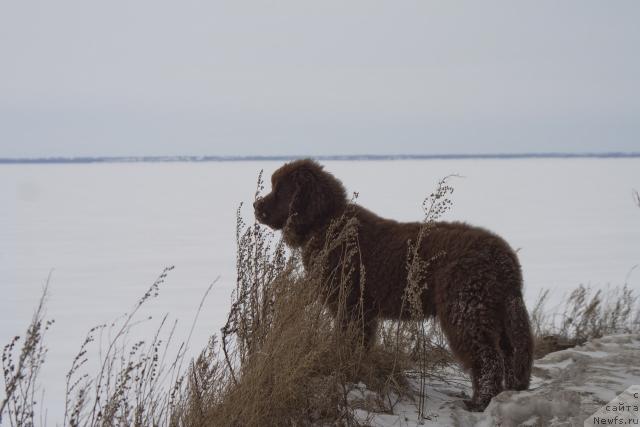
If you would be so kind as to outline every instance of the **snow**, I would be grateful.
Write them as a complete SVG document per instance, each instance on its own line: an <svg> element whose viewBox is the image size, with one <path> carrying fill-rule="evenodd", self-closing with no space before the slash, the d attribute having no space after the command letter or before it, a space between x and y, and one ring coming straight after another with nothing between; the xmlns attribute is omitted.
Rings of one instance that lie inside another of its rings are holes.
<svg viewBox="0 0 640 427"><path fill-rule="evenodd" d="M552 353L535 362L533 383L528 391L504 391L494 398L484 412L472 413L465 410L461 401L461 395L471 393L470 383L458 380L449 384L431 380L427 392L426 419L419 419L415 402L405 399L393 408L393 414L385 413L381 414L359 411L356 416L374 426L438 426L443 425L464 427L468 426L487 427L499 425L504 427L517 426L582 426L589 416L632 386L640 384L640 333L605 337L593 340L579 347ZM456 375L448 375L448 381L455 379Z"/></svg>
<svg viewBox="0 0 640 427"><path fill-rule="evenodd" d="M235 212L240 202L252 202L258 170L264 169L266 178L282 162L138 163L0 165L0 311L0 345L16 334L23 334L49 272L53 270L47 314L57 320L48 337L50 353L42 376L50 421L59 420L64 397L64 377L89 327L111 321L131 308L166 265L176 266L160 289L160 294L139 315L155 317L136 328L141 336L154 329L164 312L181 321L176 336L187 336L197 306L208 285L220 276L204 306L192 338L191 355L204 346L209 335L218 332L225 319L235 275ZM542 288L552 288L552 303L557 303L567 291L582 283L598 287L623 283L630 268L640 262L640 210L633 202L631 191L639 186L640 159L538 159L378 161L328 161L323 163L353 191L359 192L358 202L381 215L401 220L421 219L421 203L441 177L454 173L463 176L454 180L453 210L444 219L463 220L495 230L519 250L525 281L525 298L530 305ZM447 397L446 385L433 390L434 400ZM251 218L250 205L242 209L246 220ZM638 281L637 273L629 278L632 285Z"/></svg>
<svg viewBox="0 0 640 427"><path fill-rule="evenodd" d="M538 368L547 370L551 372L554 372L558 370L562 370L566 368L571 364L573 363L573 359L569 358L566 359L556 363L547 363L538 367Z"/></svg>

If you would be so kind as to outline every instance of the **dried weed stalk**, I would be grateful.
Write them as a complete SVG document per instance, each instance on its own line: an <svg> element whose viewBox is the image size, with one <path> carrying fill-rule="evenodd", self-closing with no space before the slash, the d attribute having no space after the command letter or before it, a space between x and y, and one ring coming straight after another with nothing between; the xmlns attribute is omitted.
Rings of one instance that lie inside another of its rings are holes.
<svg viewBox="0 0 640 427"><path fill-rule="evenodd" d="M417 374L419 382L418 401L418 414L422 419L427 416L424 409L426 405L426 389L428 381L434 373L452 363L452 359L447 348L446 341L437 323L432 319L425 319L422 303L423 299L422 295L427 290L429 285L427 277L431 264L445 254L440 252L429 259L424 259L420 253L424 240L437 225L437 221L449 210L452 204L451 198L454 188L447 182L457 175L449 175L439 181L435 191L428 196L423 202L424 219L415 242L409 242L407 261L407 285L403 299L403 305L408 304L412 320L409 329L410 334L409 341L414 343L414 357L417 362ZM397 322L396 340L400 343L400 322Z"/></svg>
<svg viewBox="0 0 640 427"><path fill-rule="evenodd" d="M46 333L53 324L55 320L46 320L45 315L45 306L51 274L49 274L40 300L25 334L22 346L18 351L18 344L21 339L20 335L13 337L9 343L4 346L2 354L2 364L5 396L0 405L0 424L2 424L4 414L10 426L14 427L31 426L35 425L35 414L37 403L37 393L41 391L38 381L38 376L45 361L47 350L44 341Z"/></svg>

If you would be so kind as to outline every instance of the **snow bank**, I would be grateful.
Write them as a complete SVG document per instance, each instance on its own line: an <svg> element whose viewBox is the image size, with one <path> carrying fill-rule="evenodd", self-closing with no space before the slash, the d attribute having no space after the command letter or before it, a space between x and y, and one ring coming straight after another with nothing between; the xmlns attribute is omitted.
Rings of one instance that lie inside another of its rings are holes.
<svg viewBox="0 0 640 427"><path fill-rule="evenodd" d="M626 334L605 337L591 341L581 346L549 354L535 363L534 376L530 390L521 392L506 391L495 397L483 413L472 413L465 410L461 400L464 395L469 395L471 391L469 382L459 373L454 373L445 381L431 381L426 392L427 396L426 419L419 419L415 403L403 399L393 407L392 413L369 413L361 411L357 414L360 419L374 426L481 426L583 426L586 419L631 386L640 384L640 334Z"/></svg>

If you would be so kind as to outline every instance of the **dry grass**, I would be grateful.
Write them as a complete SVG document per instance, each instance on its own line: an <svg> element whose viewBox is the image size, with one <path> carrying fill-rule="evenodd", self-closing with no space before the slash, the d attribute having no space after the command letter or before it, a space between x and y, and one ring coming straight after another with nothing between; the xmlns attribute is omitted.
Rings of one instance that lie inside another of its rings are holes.
<svg viewBox="0 0 640 427"><path fill-rule="evenodd" d="M303 274L298 254L286 252L281 242L274 242L273 235L257 224L246 227L238 214L238 280L228 321L223 329L220 348L213 346L197 360L190 374L188 397L180 417L180 424L193 426L226 424L231 425L298 425L321 424L359 425L353 410L362 409L391 411L396 397L407 392L405 372L416 365L416 355L426 351L426 345L417 340L419 330L425 338L428 330L411 322L388 324L381 333L381 344L368 351L363 348L360 318L352 319L353 313L347 313L345 299L352 285L353 263L360 262L354 221L347 215L334 223L330 228L326 246L314 266ZM351 393L357 383L363 383L378 396L374 401L354 400ZM341 252L341 271L327 271L329 253ZM338 297L338 314L327 311L328 300ZM366 286L365 273L361 275L361 286ZM212 387L212 378L216 378L217 387Z"/></svg>
<svg viewBox="0 0 640 427"><path fill-rule="evenodd" d="M36 408L41 395L36 394L42 391L38 382L38 376L45 361L47 350L44 341L46 333L55 321L45 319L45 306L50 276L49 275L38 305L33 315L32 320L26 331L21 348L18 352L17 346L21 340L21 336L14 336L8 344L3 348L2 357L3 376L5 385L5 397L0 405L0 426L3 420L7 421L10 426L33 426L36 422Z"/></svg>
<svg viewBox="0 0 640 427"><path fill-rule="evenodd" d="M131 332L141 321L136 316L140 308L158 295L160 287L173 267L167 267L135 304L130 312L110 324L99 325L90 329L71 365L66 377L65 407L63 424L73 426L101 426L124 425L141 426L170 424L176 406L180 396L183 380L182 367L190 337L183 341L174 355L169 357L170 345L174 337L176 322L170 325L165 314L150 340L131 341ZM97 345L98 370L93 375L85 371L90 355L90 347ZM205 298L211 288L212 284L205 294Z"/></svg>
<svg viewBox="0 0 640 427"><path fill-rule="evenodd" d="M570 292L560 307L548 308L549 290L541 292L531 313L531 318L536 342L535 349L536 359L548 353L582 344L588 340L612 334L640 332L640 307L638 295L628 283L629 274L624 285L605 289L594 289L581 285Z"/></svg>

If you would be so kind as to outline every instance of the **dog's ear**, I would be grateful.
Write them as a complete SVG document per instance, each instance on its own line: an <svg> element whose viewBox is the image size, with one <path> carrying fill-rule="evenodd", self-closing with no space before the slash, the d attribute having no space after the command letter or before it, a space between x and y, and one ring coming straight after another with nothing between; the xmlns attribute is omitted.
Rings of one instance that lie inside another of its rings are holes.
<svg viewBox="0 0 640 427"><path fill-rule="evenodd" d="M328 190L323 183L322 178L312 171L306 168L300 168L294 172L293 181L295 184L295 188L292 199L289 206L289 227L293 232L301 237L317 222L321 220L323 216L327 214L330 209L331 199L332 194Z"/></svg>
<svg viewBox="0 0 640 427"><path fill-rule="evenodd" d="M318 191L313 189L317 186L316 179L311 172L305 169L298 169L293 174L293 180L295 187L289 207L289 217L293 219L295 216L295 221L301 224L303 223L307 223L311 220L310 215L310 205L313 201L314 195Z"/></svg>
<svg viewBox="0 0 640 427"><path fill-rule="evenodd" d="M306 164L299 165L291 174L291 182L295 185L289 204L289 215L284 231L286 241L294 246L300 245L315 227L331 220L331 216L336 214L347 203L345 190L341 183L332 175L324 171L320 165L309 160Z"/></svg>

